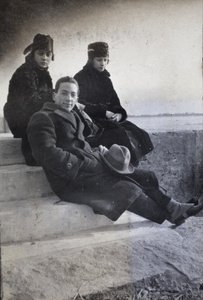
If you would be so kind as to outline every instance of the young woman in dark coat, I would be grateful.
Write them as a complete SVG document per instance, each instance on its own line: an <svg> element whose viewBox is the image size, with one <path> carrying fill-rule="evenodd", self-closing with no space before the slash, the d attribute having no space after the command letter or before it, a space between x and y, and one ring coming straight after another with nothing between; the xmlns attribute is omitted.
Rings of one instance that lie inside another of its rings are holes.
<svg viewBox="0 0 203 300"><path fill-rule="evenodd" d="M4 115L10 129L15 138L22 138L22 142L21 147L25 160L28 165L37 165L31 153L31 149L27 138L26 129L31 116L42 108L45 102L52 102L52 80L48 71L48 67L51 61L54 60L53 47L53 39L48 35L37 34L34 38L33 43L26 48L23 53L25 54L29 53L25 59L25 63L20 66L15 72L12 77L9 84L9 91L7 99L7 102L4 107Z"/></svg>
<svg viewBox="0 0 203 300"><path fill-rule="evenodd" d="M80 71L73 77L78 81L80 89L79 101L84 107L84 111L89 115L99 128L97 135L87 139L93 148L101 144L108 148L115 143L122 145L124 145L130 149L133 164L137 165L139 160L153 149L153 145L147 132L146 132L127 120L127 114L125 110L121 105L120 101L114 88L109 73L106 69L106 67L109 61L109 51L108 44L103 42L98 42L88 45L88 61L81 71Z"/></svg>

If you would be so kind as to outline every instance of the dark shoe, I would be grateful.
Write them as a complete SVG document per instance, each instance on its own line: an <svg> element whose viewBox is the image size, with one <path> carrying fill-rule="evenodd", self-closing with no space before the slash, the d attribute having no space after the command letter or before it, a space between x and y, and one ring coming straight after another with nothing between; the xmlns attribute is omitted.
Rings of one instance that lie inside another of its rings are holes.
<svg viewBox="0 0 203 300"><path fill-rule="evenodd" d="M199 197L195 196L188 201L185 203L193 203L194 205L198 205L198 198Z"/></svg>
<svg viewBox="0 0 203 300"><path fill-rule="evenodd" d="M31 166L41 166L33 159L34 160L28 159L30 160L26 159L25 158L26 164L26 165Z"/></svg>
<svg viewBox="0 0 203 300"><path fill-rule="evenodd" d="M178 226L179 226L184 223L186 219L192 216L194 216L203 210L203 203L201 203L196 205L195 205L188 210L185 214L177 218L174 222L175 225Z"/></svg>

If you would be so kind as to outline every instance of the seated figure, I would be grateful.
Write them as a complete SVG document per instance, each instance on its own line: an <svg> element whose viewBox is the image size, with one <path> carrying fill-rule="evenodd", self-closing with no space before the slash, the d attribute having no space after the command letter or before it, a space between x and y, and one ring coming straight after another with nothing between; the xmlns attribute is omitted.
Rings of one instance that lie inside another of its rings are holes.
<svg viewBox="0 0 203 300"><path fill-rule="evenodd" d="M89 124L80 118L79 114L73 109L78 100L78 85L75 79L68 77L62 77L56 83L55 90L53 94L53 99L54 103L45 103L42 109L31 117L27 130L28 137L32 150L33 155L36 160L43 168L46 174L48 180L54 192L61 200L74 203L87 205L91 207L95 213L104 215L115 222L126 210L160 224L166 220L176 225L182 224L186 219L199 213L203 208L203 197L201 196L197 202L194 200L184 203L180 203L162 192L159 188L157 177L153 172L139 169L134 167L130 162L130 152L125 146L114 144L108 149L102 145L97 148L91 148L90 144L85 140L85 135L90 133L91 128L88 128Z"/></svg>
<svg viewBox="0 0 203 300"><path fill-rule="evenodd" d="M4 115L10 129L15 138L22 138L21 149L23 154L28 165L37 165L31 153L31 149L27 138L26 129L31 116L42 108L45 102L52 102L52 80L48 71L49 63L54 60L53 47L53 39L48 35L37 34L33 39L33 43L26 47L23 53L28 54L25 59L25 63L20 66L14 73L9 84L9 91L6 104L4 106Z"/></svg>
<svg viewBox="0 0 203 300"><path fill-rule="evenodd" d="M145 155L153 150L153 145L149 136L148 133L131 122L127 120L127 114L125 109L121 105L120 101L111 81L109 72L106 69L107 65L109 62L109 48L107 43L103 42L96 42L88 45L88 60L85 66L73 77L77 80L80 89L79 102L85 111L92 119L94 123L98 126L99 130L96 134L87 140L92 147L98 146L101 144L108 148L114 143L126 146L131 151L131 163L136 166L138 165L140 159L142 159Z"/></svg>

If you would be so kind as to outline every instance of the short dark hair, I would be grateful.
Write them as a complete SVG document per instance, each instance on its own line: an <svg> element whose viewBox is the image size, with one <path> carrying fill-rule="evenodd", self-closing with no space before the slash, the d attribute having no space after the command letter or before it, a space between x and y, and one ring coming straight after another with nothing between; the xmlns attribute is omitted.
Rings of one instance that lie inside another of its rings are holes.
<svg viewBox="0 0 203 300"><path fill-rule="evenodd" d="M63 83L67 82L72 83L76 85L78 90L78 95L79 93L79 87L78 83L74 78L67 76L66 77L62 77L59 79L57 81L55 85L55 90L53 91L57 93L59 89L61 83Z"/></svg>

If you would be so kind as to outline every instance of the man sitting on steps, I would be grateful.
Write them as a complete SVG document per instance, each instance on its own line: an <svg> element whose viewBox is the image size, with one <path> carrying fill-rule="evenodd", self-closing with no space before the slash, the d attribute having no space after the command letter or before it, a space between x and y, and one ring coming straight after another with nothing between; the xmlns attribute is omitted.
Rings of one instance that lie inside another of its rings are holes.
<svg viewBox="0 0 203 300"><path fill-rule="evenodd" d="M127 210L155 222L161 224L164 220L168 220L173 224L180 225L189 217L198 214L203 208L203 195L198 201L192 200L185 203L180 203L166 195L160 190L156 175L152 172L134 168L130 163L130 152L126 147L113 144L109 150L102 145L97 148L92 149L86 141L84 135L89 133L88 123L81 117L76 104L79 91L78 85L75 79L68 77L63 77L57 81L53 95L54 103L45 103L42 109L31 117L28 127L27 132L33 155L36 160L43 168L53 190L60 199L64 201L87 205L91 207L95 213L103 214L111 220L115 221Z"/></svg>

